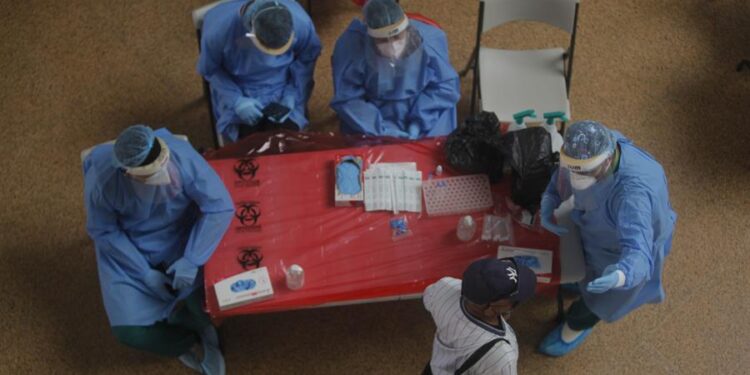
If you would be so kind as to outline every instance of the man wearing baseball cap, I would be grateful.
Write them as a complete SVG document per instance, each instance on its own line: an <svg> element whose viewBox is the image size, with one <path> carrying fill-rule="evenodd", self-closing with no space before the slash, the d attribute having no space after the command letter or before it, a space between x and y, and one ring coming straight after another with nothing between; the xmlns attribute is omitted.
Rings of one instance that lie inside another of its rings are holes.
<svg viewBox="0 0 750 375"><path fill-rule="evenodd" d="M483 259L474 262L463 272L463 280L445 277L426 288L423 298L424 305L431 314L437 326L431 359L422 374L517 374L516 365L519 353L515 333L506 321L512 311L517 305L533 296L536 285L536 277L533 271L527 267L517 264L513 258Z"/></svg>

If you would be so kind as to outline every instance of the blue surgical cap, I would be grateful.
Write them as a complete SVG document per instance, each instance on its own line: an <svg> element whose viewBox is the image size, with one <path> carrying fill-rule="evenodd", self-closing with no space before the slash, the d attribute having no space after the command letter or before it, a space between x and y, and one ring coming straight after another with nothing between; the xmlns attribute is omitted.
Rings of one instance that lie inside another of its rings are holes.
<svg viewBox="0 0 750 375"><path fill-rule="evenodd" d="M150 127L143 125L135 125L129 127L120 134L117 139L114 146L114 153L116 161L120 166L128 168L136 167L142 164L148 156L151 149L156 138L153 131Z"/></svg>
<svg viewBox="0 0 750 375"><path fill-rule="evenodd" d="M243 24L247 30L253 32L258 40L264 46L273 49L277 49L286 45L291 37L293 30L293 24L291 14L287 7L275 0L255 0L244 13L242 17Z"/></svg>
<svg viewBox="0 0 750 375"><path fill-rule="evenodd" d="M589 159L607 153L613 153L615 146L615 141L611 132L601 123L594 121L587 120L573 123L566 131L564 137L564 143L562 149L563 153L572 158L582 160Z"/></svg>
<svg viewBox="0 0 750 375"><path fill-rule="evenodd" d="M377 29L399 23L404 17L404 13L399 4L392 0L370 0L365 4L363 11L365 23L369 29Z"/></svg>

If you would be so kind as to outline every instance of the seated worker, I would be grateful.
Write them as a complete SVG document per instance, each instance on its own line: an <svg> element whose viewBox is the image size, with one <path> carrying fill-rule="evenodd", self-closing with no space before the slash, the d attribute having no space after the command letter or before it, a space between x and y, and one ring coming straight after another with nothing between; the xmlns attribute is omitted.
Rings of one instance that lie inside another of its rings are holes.
<svg viewBox="0 0 750 375"><path fill-rule="evenodd" d="M225 366L216 331L202 308L203 284L201 268L211 256L232 220L233 204L228 192L216 173L188 142L176 138L166 129L153 130L147 126L135 125L122 132L115 142L96 146L83 161L85 206L87 211L87 230L95 245L100 284L106 311L115 337L125 345L164 356L177 357L188 367L206 374L224 374ZM202 363L195 352L199 343L203 346Z"/></svg>
<svg viewBox="0 0 750 375"><path fill-rule="evenodd" d="M392 0L369 0L363 9L364 22L354 19L337 42L332 58L334 93L331 105L340 119L342 133L390 136L414 139L450 134L457 126L456 105L460 97L459 77L449 61L447 39L443 31L433 26L407 18L400 6Z"/></svg>
<svg viewBox="0 0 750 375"><path fill-rule="evenodd" d="M646 303L660 303L665 297L662 281L663 265L670 251L676 216L670 204L667 181L663 168L651 155L634 145L631 140L597 122L583 121L572 124L566 131L560 157L560 167L553 175L542 198L540 214L544 228L560 236L568 233L566 228L555 224L553 213L560 203L574 195L574 206L570 216L580 233L586 267L586 277L576 285L581 297L572 304L565 316L565 320L544 338L538 349L543 353L552 356L562 356L579 347L600 320L615 322Z"/></svg>
<svg viewBox="0 0 750 375"><path fill-rule="evenodd" d="M311 19L299 4L292 0L238 0L220 4L209 11L204 19L201 43L201 52L197 67L198 72L210 83L213 107L218 131L227 139L232 142L252 132L266 130L278 127L296 130L302 129L309 123L304 112L312 90L314 68L322 47ZM264 109L273 102L291 110L288 114L270 118L264 117Z"/></svg>
<svg viewBox="0 0 750 375"><path fill-rule="evenodd" d="M463 272L463 281L449 277L445 277L426 288L423 297L425 308L431 313L437 327L433 345L432 357L422 374L450 375L457 374L482 374L513 375L517 374L517 364L519 349L514 331L506 322L513 308L533 296L536 285L536 277L533 271L527 267L517 264L512 257L500 259L482 259L474 262Z"/></svg>

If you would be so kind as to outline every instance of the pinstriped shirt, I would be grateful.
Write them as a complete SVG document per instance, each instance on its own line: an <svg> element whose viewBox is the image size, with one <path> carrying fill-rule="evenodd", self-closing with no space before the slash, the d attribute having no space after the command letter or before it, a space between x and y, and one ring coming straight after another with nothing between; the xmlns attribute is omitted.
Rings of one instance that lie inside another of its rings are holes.
<svg viewBox="0 0 750 375"><path fill-rule="evenodd" d="M501 318L502 328L490 325L470 315L463 307L461 301L461 280L449 277L445 277L426 288L423 297L423 303L434 319L437 329L434 340L431 361L431 368L434 375L451 375L479 348L484 344L496 338L503 338L508 341L500 341L464 374L471 375L513 375L517 373L518 346L515 334L511 327Z"/></svg>

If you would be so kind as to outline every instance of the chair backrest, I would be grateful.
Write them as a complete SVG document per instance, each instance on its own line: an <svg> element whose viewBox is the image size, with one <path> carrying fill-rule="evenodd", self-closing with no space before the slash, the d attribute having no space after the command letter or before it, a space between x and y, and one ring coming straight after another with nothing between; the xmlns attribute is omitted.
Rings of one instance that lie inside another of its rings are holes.
<svg viewBox="0 0 750 375"><path fill-rule="evenodd" d="M513 21L533 21L542 22L559 28L571 34L573 33L575 25L575 9L580 0L480 0L484 6L484 10L482 22L482 33L483 33L503 24Z"/></svg>
<svg viewBox="0 0 750 375"><path fill-rule="evenodd" d="M218 5L225 2L229 1L231 0L220 0L203 6L192 11L192 17L195 29L200 30L202 29L203 21L206 13L213 8Z"/></svg>

